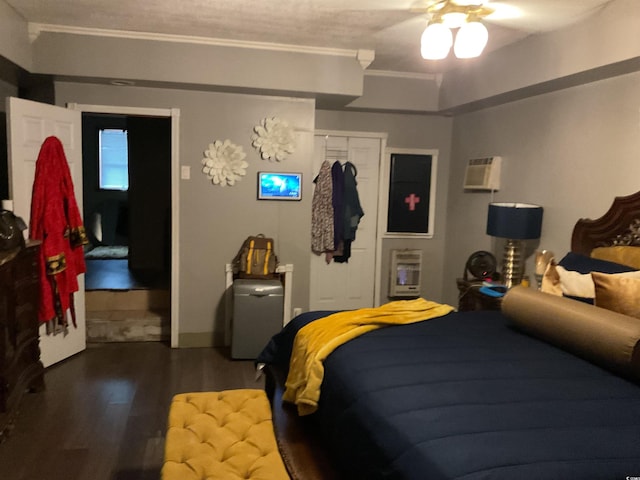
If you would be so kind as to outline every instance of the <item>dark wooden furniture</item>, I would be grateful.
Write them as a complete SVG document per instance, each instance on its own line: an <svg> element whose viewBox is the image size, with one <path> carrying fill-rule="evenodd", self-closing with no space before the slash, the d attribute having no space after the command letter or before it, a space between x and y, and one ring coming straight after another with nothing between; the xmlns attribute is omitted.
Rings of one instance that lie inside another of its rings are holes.
<svg viewBox="0 0 640 480"><path fill-rule="evenodd" d="M24 392L44 389L44 369L40 360L39 337L39 326L37 317L39 294L37 257L40 245L34 242L16 252L8 252L0 256L0 442L6 437Z"/></svg>
<svg viewBox="0 0 640 480"><path fill-rule="evenodd" d="M493 297L484 294L479 291L483 284L481 281L469 281L459 277L456 281L459 292L458 301L459 301L458 308L459 311L493 310L500 310L502 298L500 297Z"/></svg>
<svg viewBox="0 0 640 480"><path fill-rule="evenodd" d="M640 191L634 194L615 198L610 208L602 217L595 219L582 218L576 224L572 233L571 248L573 252L588 255L596 247L617 245L640 246Z"/></svg>

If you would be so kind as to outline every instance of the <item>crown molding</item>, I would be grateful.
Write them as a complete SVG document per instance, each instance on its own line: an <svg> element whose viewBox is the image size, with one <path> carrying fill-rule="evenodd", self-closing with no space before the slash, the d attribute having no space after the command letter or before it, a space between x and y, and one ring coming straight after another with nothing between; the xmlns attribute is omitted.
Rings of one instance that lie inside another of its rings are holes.
<svg viewBox="0 0 640 480"><path fill-rule="evenodd" d="M429 80L433 80L439 84L442 82L443 74L439 73L436 74L432 73L406 72L393 71L379 70L366 70L364 74L367 76L378 76L382 77L403 78L408 79Z"/></svg>
<svg viewBox="0 0 640 480"><path fill-rule="evenodd" d="M28 22L29 39L33 42L44 32L106 37L157 41L241 48L321 55L355 58L362 66L368 61L365 67L373 61L374 50L345 49L261 42L225 39L197 36L168 34L122 30L78 27L63 25L38 23Z"/></svg>

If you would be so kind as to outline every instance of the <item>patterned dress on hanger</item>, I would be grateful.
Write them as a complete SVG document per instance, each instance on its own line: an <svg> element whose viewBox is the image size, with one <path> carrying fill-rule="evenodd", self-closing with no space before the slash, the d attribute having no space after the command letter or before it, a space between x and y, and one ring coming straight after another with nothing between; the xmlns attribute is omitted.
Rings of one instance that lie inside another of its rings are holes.
<svg viewBox="0 0 640 480"><path fill-rule="evenodd" d="M315 188L312 203L312 215L311 248L314 253L318 255L327 252L332 252L335 250L334 237L334 229L333 194L331 164L325 160L322 164L319 172L315 180Z"/></svg>

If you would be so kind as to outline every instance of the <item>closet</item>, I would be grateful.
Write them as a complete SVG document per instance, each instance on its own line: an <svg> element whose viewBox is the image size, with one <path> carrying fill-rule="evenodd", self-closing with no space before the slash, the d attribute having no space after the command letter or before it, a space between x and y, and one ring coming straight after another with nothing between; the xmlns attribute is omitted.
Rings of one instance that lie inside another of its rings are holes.
<svg viewBox="0 0 640 480"><path fill-rule="evenodd" d="M343 165L348 161L354 165L357 171L356 181L360 203L365 215L361 218L357 228L356 237L351 246L351 255L347 263L326 263L325 256L312 253L310 247L310 296L309 305L311 310L323 310L350 309L374 306L378 276L377 233L380 167L382 153L387 142L385 133L316 131L314 139L313 177L317 175L324 161L333 164L338 161Z"/></svg>

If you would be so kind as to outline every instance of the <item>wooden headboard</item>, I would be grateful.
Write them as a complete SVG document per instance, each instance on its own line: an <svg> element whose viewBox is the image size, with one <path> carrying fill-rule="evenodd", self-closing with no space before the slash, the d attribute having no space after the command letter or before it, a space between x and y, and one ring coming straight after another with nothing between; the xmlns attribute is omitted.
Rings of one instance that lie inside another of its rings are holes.
<svg viewBox="0 0 640 480"><path fill-rule="evenodd" d="M580 219L576 224L573 231L570 249L574 252L589 255L593 248L604 246L623 245L631 245L640 246L640 191L632 195L615 198L609 210L601 217L597 219Z"/></svg>

